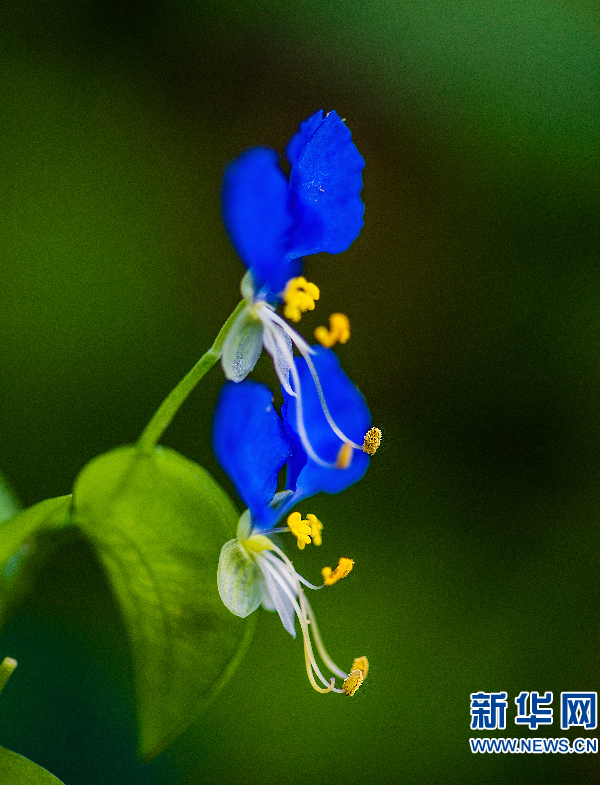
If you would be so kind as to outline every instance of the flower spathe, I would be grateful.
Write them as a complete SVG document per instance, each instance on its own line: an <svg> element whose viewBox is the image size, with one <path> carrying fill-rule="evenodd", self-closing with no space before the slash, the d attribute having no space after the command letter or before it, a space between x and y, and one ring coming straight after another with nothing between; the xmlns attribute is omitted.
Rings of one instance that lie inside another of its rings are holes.
<svg viewBox="0 0 600 785"><path fill-rule="evenodd" d="M220 595L227 608L240 617L245 617L262 605L269 610L276 610L286 630L295 637L295 620L297 616L303 634L307 672L312 686L320 692L336 691L354 694L334 686L336 675L346 681L352 675L344 672L329 657L322 643L314 615L303 588L318 589L323 587L310 584L295 570L291 561L272 539L272 535L281 532L292 532L302 550L306 544L320 545L322 525L314 515L308 514L305 521L297 511L287 516L288 526L277 527L277 523L301 500L322 490L334 493L347 487L362 477L370 460L365 452L358 454L343 468L316 462L306 453L296 431L297 421L295 407L284 403L281 419L274 407L271 393L265 385L251 381L226 382L217 403L213 425L213 445L217 458L232 480L249 509L240 518L237 537L224 544L219 561L218 586ZM370 419L368 409L361 394L345 375L331 350L322 350L315 358L317 365L328 364L327 378L342 388L339 397L333 400L332 414L342 421L354 415L360 428ZM309 415L306 421L309 437L317 450L334 451L329 423L311 414L315 411L322 415L321 409L311 405L308 394ZM353 560L343 558L334 570L328 567L323 569L324 585L332 585L352 571ZM317 664L312 646L311 634L322 661L335 676L328 682L323 676ZM276 493L277 475L287 465L286 492Z"/></svg>

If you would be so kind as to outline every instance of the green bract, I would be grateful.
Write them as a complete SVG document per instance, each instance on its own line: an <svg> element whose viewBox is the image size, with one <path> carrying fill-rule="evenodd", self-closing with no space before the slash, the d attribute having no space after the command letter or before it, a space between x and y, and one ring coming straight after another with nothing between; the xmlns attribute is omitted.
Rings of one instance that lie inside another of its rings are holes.
<svg viewBox="0 0 600 785"><path fill-rule="evenodd" d="M240 543L237 539L226 542L221 551L218 569L218 589L220 597L227 608L238 617L244 618L256 610L263 600L265 585L264 579L256 562Z"/></svg>
<svg viewBox="0 0 600 785"><path fill-rule="evenodd" d="M251 303L253 295L251 281L246 274L242 283L242 293L248 304L238 315L224 341L221 362L225 376L233 381L238 382L244 379L254 368L262 351L263 343L263 326L259 317L255 312Z"/></svg>

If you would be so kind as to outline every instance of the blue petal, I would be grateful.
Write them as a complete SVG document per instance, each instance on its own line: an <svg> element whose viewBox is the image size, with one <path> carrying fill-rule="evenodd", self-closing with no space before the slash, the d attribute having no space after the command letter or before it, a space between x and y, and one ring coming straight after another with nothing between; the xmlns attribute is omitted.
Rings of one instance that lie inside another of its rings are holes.
<svg viewBox="0 0 600 785"><path fill-rule="evenodd" d="M254 525L268 529L273 519L273 511L268 507L276 491L278 474L283 465L290 459L294 446L275 409L271 392L265 385L250 380L238 383L227 382L222 389L216 405L212 437L214 450L220 464L232 480L239 494L249 508Z"/></svg>
<svg viewBox="0 0 600 785"><path fill-rule="evenodd" d="M321 109L300 124L299 128L286 147L286 155L289 162L292 167L296 165L304 147L305 147L314 135L316 131L323 121L325 112Z"/></svg>
<svg viewBox="0 0 600 785"><path fill-rule="evenodd" d="M224 223L231 242L246 267L251 269L256 288L260 289L266 286L270 291L278 292L283 290L287 281L296 274L298 264L294 262L291 274L287 267L285 244L292 220L288 207L288 181L279 167L277 153L271 149L258 147L246 151L225 169L222 193L222 207Z"/></svg>
<svg viewBox="0 0 600 785"><path fill-rule="evenodd" d="M296 443L292 459L288 465L288 479L286 487L295 489L294 502L322 491L329 493L338 493L361 479L369 466L369 457L361 450L353 450L351 464L345 469L323 467L309 457L302 446L298 434L296 420L296 399L283 391L285 400L282 410L282 417L289 432L294 436ZM361 444L371 424L371 416L364 397L342 369L337 357L332 350L315 347L317 352L312 357L330 413L335 423L347 437L357 444ZM320 458L330 463L335 462L343 443L330 427L322 410L318 394L306 361L301 357L296 363L299 374L305 427L311 445Z"/></svg>
<svg viewBox="0 0 600 785"><path fill-rule="evenodd" d="M363 224L364 206L360 197L362 186L362 172L365 162L352 141L350 132L334 110L319 122L319 112L304 122L288 147L288 156L292 164L289 207L294 217L294 223L289 236L287 250L290 257L300 257L324 251L334 254L345 251L358 235Z"/></svg>

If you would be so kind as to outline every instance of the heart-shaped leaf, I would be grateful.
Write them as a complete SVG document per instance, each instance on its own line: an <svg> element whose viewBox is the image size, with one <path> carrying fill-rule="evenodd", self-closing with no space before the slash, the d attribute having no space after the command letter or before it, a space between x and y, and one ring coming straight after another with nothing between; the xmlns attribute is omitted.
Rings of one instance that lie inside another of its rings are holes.
<svg viewBox="0 0 600 785"><path fill-rule="evenodd" d="M61 781L44 769L23 756L2 747L0 747L0 782L12 785L64 785Z"/></svg>
<svg viewBox="0 0 600 785"><path fill-rule="evenodd" d="M126 446L99 457L85 467L75 483L73 498L73 522L94 545L120 605L132 649L138 705L141 752L146 759L152 758L187 725L228 679L242 656L254 626L232 614L224 607L217 590L217 568L221 546L234 536L239 515L228 496L205 470L171 450L160 447L148 454Z"/></svg>
<svg viewBox="0 0 600 785"><path fill-rule="evenodd" d="M70 526L70 517L71 495L43 501L2 522L0 526L0 622L5 623L11 609L23 592L27 590L28 581L35 573L35 568L40 559L44 559L55 541L58 533Z"/></svg>

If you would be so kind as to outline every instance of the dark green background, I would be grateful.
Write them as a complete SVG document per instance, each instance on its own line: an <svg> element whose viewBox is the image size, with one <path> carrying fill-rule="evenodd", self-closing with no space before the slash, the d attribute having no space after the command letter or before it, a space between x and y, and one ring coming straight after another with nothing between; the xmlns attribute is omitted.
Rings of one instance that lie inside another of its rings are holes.
<svg viewBox="0 0 600 785"><path fill-rule="evenodd" d="M103 783L427 783L596 782L599 756L472 755L468 749L470 692L508 690L509 720L504 736L518 736L513 699L521 690L554 691L555 725L522 735L559 737L558 694L568 690L598 690L600 368L599 165L600 12L591 0L535 1L400 0L199 2L195 0L143 3L11 0L0 17L0 466L26 505L68 492L80 467L102 451L135 440L156 407L210 343L236 303L242 270L220 223L219 190L223 166L246 147L262 143L282 150L300 121L321 107L344 116L365 159L365 228L348 253L309 259L305 274L323 290L318 309L300 324L306 336L334 310L346 311L354 328L351 342L339 350L344 366L366 395L385 440L363 482L340 496L314 499L302 506L325 521L325 545L297 555L294 563L309 579L343 553L356 559L351 578L313 600L333 658L346 668L355 655L369 655L370 677L354 700L314 694L304 674L301 644L287 636L277 618L260 610L257 634L246 659L222 694L181 739L146 768L136 761L133 715L127 692L128 663L122 629L101 574L84 545L60 552L40 577L36 594L2 635L0 653L21 662L0 700L0 743L34 759L71 785ZM163 441L201 463L232 490L210 453L209 418L223 376L214 369L175 421ZM257 376L273 380L266 361Z"/></svg>

